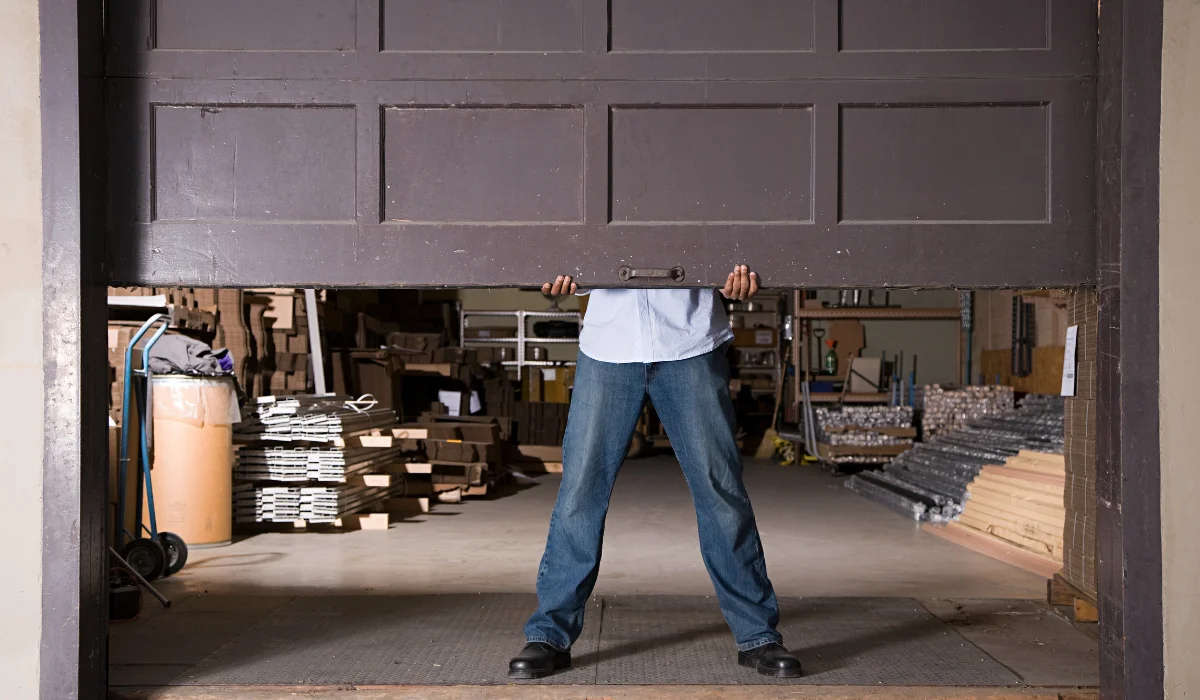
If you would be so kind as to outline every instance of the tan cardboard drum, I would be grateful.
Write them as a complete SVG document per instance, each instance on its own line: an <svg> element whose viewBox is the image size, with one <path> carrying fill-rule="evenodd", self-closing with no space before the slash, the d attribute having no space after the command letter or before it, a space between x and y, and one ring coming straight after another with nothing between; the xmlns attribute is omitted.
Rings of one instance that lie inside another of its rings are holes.
<svg viewBox="0 0 1200 700"><path fill-rule="evenodd" d="M153 424L151 470L158 530L171 532L181 537L189 547L230 544L232 523L232 425L237 419L237 406L232 377L159 376L153 378Z"/></svg>

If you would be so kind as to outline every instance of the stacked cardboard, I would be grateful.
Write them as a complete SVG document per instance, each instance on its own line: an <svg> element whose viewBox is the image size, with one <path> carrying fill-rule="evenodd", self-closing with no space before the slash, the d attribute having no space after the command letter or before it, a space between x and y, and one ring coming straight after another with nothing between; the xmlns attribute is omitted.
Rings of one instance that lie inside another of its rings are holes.
<svg viewBox="0 0 1200 700"><path fill-rule="evenodd" d="M425 432L424 451L430 466L430 480L435 490L444 490L448 487L457 489L465 495L485 495L506 472L503 447L499 424L491 419L463 422L433 422L421 425Z"/></svg>
<svg viewBox="0 0 1200 700"><path fill-rule="evenodd" d="M217 325L214 343L215 347L228 349L233 365L234 372L243 390L249 393L253 386L253 377L257 368L244 305L244 292L239 289L215 289L210 291L215 302L217 317Z"/></svg>
<svg viewBox="0 0 1200 700"><path fill-rule="evenodd" d="M1096 450L1097 427L1096 384L1098 297L1094 290L1074 291L1068 308L1070 325L1077 326L1076 371L1075 396L1066 400L1065 415L1065 521L1062 577L1095 604L1097 592L1096 577L1096 524L1097 508L1096 485Z"/></svg>
<svg viewBox="0 0 1200 700"><path fill-rule="evenodd" d="M567 422L569 404L544 402L521 401L514 402L512 415L516 440L522 445L533 445L556 446L561 445Z"/></svg>

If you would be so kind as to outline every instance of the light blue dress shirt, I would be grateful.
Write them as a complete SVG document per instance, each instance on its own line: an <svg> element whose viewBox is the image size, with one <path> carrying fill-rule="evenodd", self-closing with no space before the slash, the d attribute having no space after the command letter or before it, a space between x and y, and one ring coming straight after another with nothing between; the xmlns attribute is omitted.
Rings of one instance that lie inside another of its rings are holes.
<svg viewBox="0 0 1200 700"><path fill-rule="evenodd" d="M590 295L580 338L580 350L590 358L608 363L647 363L682 360L702 355L719 347L734 337L720 295L713 289L690 288L686 289L603 289L577 292Z"/></svg>

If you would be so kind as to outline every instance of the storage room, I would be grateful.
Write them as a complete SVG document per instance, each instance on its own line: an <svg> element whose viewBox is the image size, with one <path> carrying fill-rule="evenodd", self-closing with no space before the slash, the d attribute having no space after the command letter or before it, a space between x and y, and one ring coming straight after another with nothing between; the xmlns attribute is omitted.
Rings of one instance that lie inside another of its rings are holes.
<svg viewBox="0 0 1200 700"><path fill-rule="evenodd" d="M531 595L564 467L564 439L591 294L547 295L536 289L445 290L113 288L109 289L111 586L111 677L117 686L242 683L237 668L273 660L279 682L321 656L322 678L349 678L331 657L350 648L367 655L392 652L359 648L376 634L409 640L414 609L433 604L439 629L465 611L456 595ZM920 600L921 615L960 628L974 645L1000 657L1000 666L963 671L1045 679L1046 683L1086 685L1096 676L1094 472L1095 299L1091 294L1049 291L763 290L746 299L715 297L727 341L720 345L736 439L775 589L788 600L855 597L880 601ZM688 484L676 457L694 446L675 442L648 392L625 449L605 532L605 556L595 585L596 596L711 595ZM272 628L289 615L336 616L333 634ZM1053 646L1053 655L1032 655L994 646L1000 631ZM519 639L520 603L510 628L497 627L496 674ZM844 652L804 663L834 675L864 650L852 643ZM445 675L397 662L399 679L436 682ZM365 594L405 603L376 610L345 601ZM247 650L272 635L284 636L279 656ZM905 672L916 683L930 672L919 664ZM887 648L894 654L919 640L919 635ZM447 671L469 677L474 664Z"/></svg>

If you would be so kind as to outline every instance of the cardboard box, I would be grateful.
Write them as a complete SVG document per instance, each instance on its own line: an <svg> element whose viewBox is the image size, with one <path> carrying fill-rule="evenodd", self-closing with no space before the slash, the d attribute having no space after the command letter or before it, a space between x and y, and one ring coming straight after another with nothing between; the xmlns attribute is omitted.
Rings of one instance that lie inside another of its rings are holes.
<svg viewBox="0 0 1200 700"><path fill-rule="evenodd" d="M541 380L542 400L547 402L560 403L569 403L571 391L574 385L575 367L559 367L557 368L542 368L541 373Z"/></svg>
<svg viewBox="0 0 1200 700"><path fill-rule="evenodd" d="M768 328L744 328L742 329L734 329L734 336L733 345L736 347L776 347L778 344L777 330Z"/></svg>

